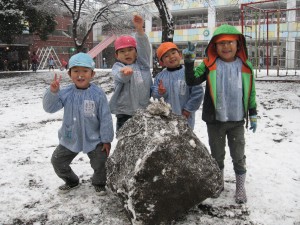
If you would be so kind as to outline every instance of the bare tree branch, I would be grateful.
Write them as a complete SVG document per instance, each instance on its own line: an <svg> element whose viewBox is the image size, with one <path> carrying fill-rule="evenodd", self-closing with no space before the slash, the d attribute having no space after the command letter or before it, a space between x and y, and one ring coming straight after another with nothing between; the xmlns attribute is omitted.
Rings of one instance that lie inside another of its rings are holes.
<svg viewBox="0 0 300 225"><path fill-rule="evenodd" d="M134 8L140 8L154 1L151 0L137 0L133 2L130 0L101 0L97 1L75 0L57 0L64 9L71 15L72 19L72 35L74 42L77 51L81 51L94 27L97 23L101 23L104 25L109 25L112 27L118 27L118 25L126 23L127 18L130 18L126 15L130 14ZM117 29L111 29L111 32L115 32ZM90 3L94 4L99 3L95 6ZM85 27L85 30L83 31L82 27ZM125 25L120 27L126 27ZM115 22L118 21L118 24Z"/></svg>

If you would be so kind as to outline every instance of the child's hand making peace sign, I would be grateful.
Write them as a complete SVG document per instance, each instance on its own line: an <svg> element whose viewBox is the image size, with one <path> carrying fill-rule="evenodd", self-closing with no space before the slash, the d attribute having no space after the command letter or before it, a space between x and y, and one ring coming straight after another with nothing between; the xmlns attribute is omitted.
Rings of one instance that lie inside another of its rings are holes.
<svg viewBox="0 0 300 225"><path fill-rule="evenodd" d="M50 85L50 89L52 93L57 93L59 90L60 86L60 82L62 78L61 75L58 77L57 78L57 74L55 74L54 78Z"/></svg>
<svg viewBox="0 0 300 225"><path fill-rule="evenodd" d="M166 89L163 84L163 81L161 80L159 80L158 91L159 94L162 95L166 93Z"/></svg>

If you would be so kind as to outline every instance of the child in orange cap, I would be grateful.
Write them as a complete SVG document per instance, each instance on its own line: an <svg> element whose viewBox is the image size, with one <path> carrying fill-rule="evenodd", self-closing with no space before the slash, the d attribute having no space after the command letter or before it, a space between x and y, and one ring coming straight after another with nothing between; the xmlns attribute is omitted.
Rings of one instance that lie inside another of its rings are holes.
<svg viewBox="0 0 300 225"><path fill-rule="evenodd" d="M228 25L222 25L216 29L211 40L206 49L206 57L199 66L194 69L194 60L189 56L193 53L187 49L184 50L186 71L185 73L187 85L198 85L206 80L206 89L204 98L202 119L206 122L210 147L212 156L215 158L222 173L223 187L215 197L218 197L221 192L224 188L224 164L226 140L226 135L236 177L236 190L235 201L238 203L246 203L247 199L245 187L246 169L244 126L246 120L246 127L247 129L249 115L250 117L251 128L255 133L257 124L256 123L257 119L255 82L252 65L248 59L245 37L235 27Z"/></svg>
<svg viewBox="0 0 300 225"><path fill-rule="evenodd" d="M124 35L117 38L114 44L115 48L115 54L118 61L112 66L112 73L114 77L114 92L110 101L110 105L111 113L116 114L117 120L116 129L119 130L126 121L132 117L137 109L146 108L150 102L150 92L152 84L152 78L150 68L151 47L148 38L144 32L143 27L144 21L142 17L136 14L133 18L133 23L137 31L135 38L128 35Z"/></svg>
<svg viewBox="0 0 300 225"><path fill-rule="evenodd" d="M157 55L158 59L162 65L166 67L164 70L157 74L155 78L154 84L152 87L152 96L155 98L164 98L165 102L169 103L171 105L173 113L184 116L187 120L189 126L193 129L195 122L195 113L199 108L204 95L202 85L188 86L185 81L184 72L184 67L180 63L182 56L178 48L174 43L170 42L163 42L157 50Z"/></svg>

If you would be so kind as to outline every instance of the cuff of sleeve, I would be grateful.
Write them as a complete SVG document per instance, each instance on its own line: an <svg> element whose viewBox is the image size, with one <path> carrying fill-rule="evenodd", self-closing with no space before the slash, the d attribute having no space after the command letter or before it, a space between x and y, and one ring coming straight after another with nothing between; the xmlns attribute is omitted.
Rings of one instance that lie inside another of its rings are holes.
<svg viewBox="0 0 300 225"><path fill-rule="evenodd" d="M49 91L52 96L57 96L59 92L60 91L55 92L55 93L50 90Z"/></svg>
<svg viewBox="0 0 300 225"><path fill-rule="evenodd" d="M257 111L256 108L252 108L254 109L249 109L249 116L252 116L257 115Z"/></svg>

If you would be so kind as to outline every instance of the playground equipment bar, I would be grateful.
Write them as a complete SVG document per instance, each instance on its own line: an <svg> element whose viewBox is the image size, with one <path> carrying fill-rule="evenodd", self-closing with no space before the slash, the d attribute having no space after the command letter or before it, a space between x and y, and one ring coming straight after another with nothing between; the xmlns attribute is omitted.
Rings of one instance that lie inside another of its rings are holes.
<svg viewBox="0 0 300 225"><path fill-rule="evenodd" d="M249 6L252 5L257 4L271 2L275 2L280 0L264 0L266 1L254 2L253 2L241 4L241 21L242 33L244 33L243 26L244 28L244 8L245 6L250 7L254 9L258 9L254 7ZM262 11L264 11L263 9Z"/></svg>

